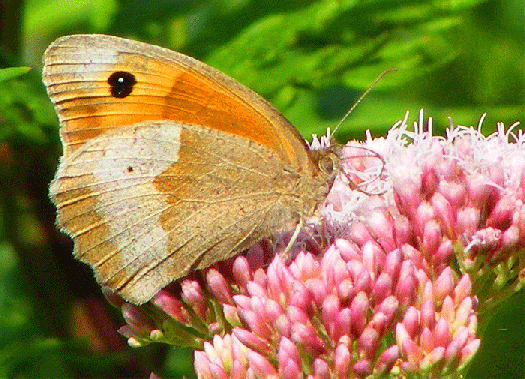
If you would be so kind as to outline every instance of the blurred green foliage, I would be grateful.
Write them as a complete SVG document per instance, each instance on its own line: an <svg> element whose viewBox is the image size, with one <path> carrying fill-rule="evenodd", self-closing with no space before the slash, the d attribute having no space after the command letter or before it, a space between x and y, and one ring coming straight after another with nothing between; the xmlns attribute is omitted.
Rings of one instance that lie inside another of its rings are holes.
<svg viewBox="0 0 525 379"><path fill-rule="evenodd" d="M507 124L524 119L525 79L522 68L525 61L523 1L517 0L429 0L425 1L359 0L320 1L184 0L109 0L77 1L55 0L8 1L9 7L0 4L0 67L0 114L0 330L0 377L109 377L146 376L152 371L167 377L193 377L190 351L166 350L155 345L144 349L128 349L115 331L122 322L100 296L89 269L71 260L71 242L54 229L54 210L46 195L60 152L57 120L40 80L41 57L47 45L60 35L79 33L104 33L133 38L175 49L203 60L234 77L268 99L307 136L333 126L380 72L394 66L398 71L387 75L338 131L338 140L361 139L368 128L375 136L383 134L409 110L414 121L420 108L433 117L436 133L442 133L450 116L455 124L475 125L483 112L489 113L482 130L490 132L498 120ZM493 318L504 326L488 329L479 357L499 357L503 359L476 358L469 377L523 377L525 345L523 298L520 293ZM21 19L17 30L7 26L14 19ZM102 324L111 326L101 333Z"/></svg>

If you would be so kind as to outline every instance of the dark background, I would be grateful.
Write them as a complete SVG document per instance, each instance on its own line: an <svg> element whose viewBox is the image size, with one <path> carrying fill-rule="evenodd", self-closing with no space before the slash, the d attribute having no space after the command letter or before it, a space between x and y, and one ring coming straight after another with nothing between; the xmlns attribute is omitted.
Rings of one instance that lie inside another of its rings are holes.
<svg viewBox="0 0 525 379"><path fill-rule="evenodd" d="M476 126L482 113L488 113L482 129L488 135L499 120L508 125L524 119L525 9L522 0L358 1L318 1L298 0L276 1L225 0L209 1L161 0L98 0L90 1L34 0L26 1L4 0L0 2L0 68L27 66L33 69L23 75L14 69L0 72L0 377L147 377L152 370L166 377L193 377L190 351L153 345L139 349L130 349L116 331L123 322L117 312L102 298L89 268L71 259L72 243L54 228L54 210L46 194L60 154L57 119L41 82L41 57L46 47L58 36L76 33L104 33L137 39L177 50L202 60L234 77L268 99L308 138L313 133L324 134L326 127L333 127L380 72L393 66L399 70L386 76L339 129L337 137L341 142L351 139L363 139L368 128L374 136L381 136L409 110L411 123L420 109L433 118L435 134L443 134L450 117L455 124ZM525 298L523 290L494 315L467 378L525 378Z"/></svg>

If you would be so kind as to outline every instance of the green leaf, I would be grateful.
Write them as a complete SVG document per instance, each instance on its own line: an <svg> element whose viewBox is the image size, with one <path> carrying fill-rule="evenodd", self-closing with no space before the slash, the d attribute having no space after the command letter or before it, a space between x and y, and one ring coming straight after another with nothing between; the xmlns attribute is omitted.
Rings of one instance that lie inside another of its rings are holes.
<svg viewBox="0 0 525 379"><path fill-rule="evenodd" d="M0 82L3 82L23 75L31 70L31 67L10 67L8 68L0 69Z"/></svg>

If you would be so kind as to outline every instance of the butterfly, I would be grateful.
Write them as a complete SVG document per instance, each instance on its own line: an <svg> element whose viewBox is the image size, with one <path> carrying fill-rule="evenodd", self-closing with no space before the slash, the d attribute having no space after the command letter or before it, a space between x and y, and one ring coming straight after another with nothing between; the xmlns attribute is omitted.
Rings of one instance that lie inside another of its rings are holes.
<svg viewBox="0 0 525 379"><path fill-rule="evenodd" d="M323 150L311 150L295 128L276 109L254 92L219 71L185 55L160 47L111 36L99 35L74 35L60 38L50 45L44 56L43 80L59 118L63 153L56 175L50 187L50 197L58 208L57 224L75 240L74 255L91 266L99 283L110 288L128 301L137 304L145 303L167 284L191 272L236 255L276 231L302 224L324 201L338 171L341 147L335 143Z"/></svg>

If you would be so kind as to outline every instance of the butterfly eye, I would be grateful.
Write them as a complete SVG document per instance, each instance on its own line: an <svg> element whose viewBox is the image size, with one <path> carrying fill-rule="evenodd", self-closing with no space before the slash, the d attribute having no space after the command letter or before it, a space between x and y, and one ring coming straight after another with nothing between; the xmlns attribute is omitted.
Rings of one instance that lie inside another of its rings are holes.
<svg viewBox="0 0 525 379"><path fill-rule="evenodd" d="M330 175L334 175L338 172L339 166L339 152L335 151L335 147L327 150L320 150L316 152L318 154L314 154L314 158L317 162L317 165L321 172Z"/></svg>
<svg viewBox="0 0 525 379"><path fill-rule="evenodd" d="M110 92L113 97L122 99L130 95L133 90L134 85L137 83L134 75L128 72L118 71L112 74L108 79L108 82L110 86Z"/></svg>

